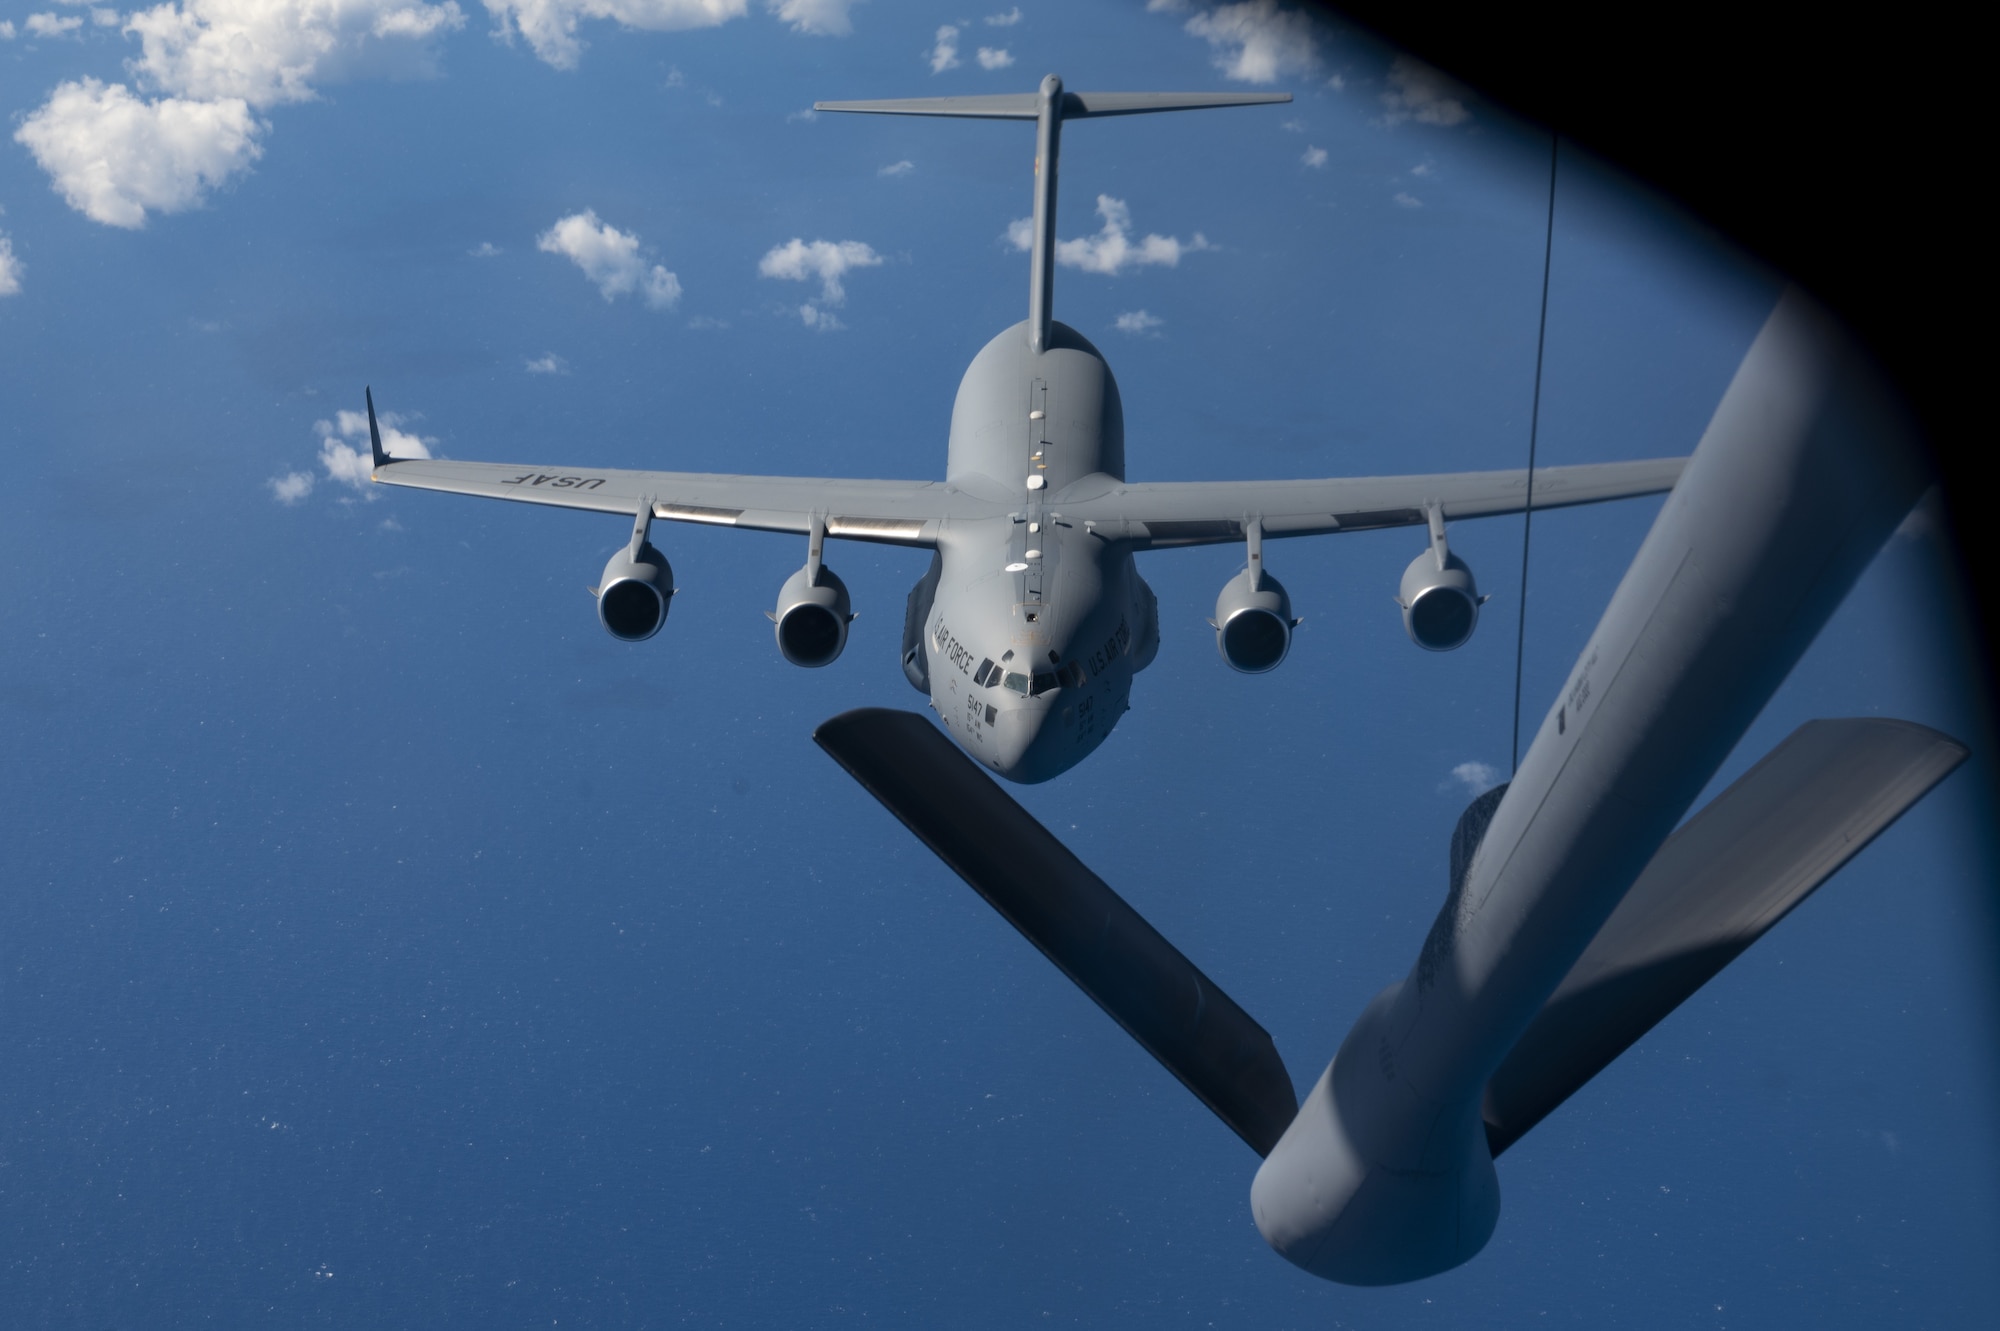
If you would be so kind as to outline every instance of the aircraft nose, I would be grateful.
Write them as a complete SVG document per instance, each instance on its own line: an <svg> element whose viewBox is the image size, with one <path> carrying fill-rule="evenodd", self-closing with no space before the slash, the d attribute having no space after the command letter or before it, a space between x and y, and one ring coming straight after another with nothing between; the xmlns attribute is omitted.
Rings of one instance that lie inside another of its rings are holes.
<svg viewBox="0 0 2000 1331"><path fill-rule="evenodd" d="M1013 781L1032 784L1047 780L1059 774L1063 767L1057 759L1056 729L1048 724L1052 709L1037 700L1003 710L993 726L992 752L997 770Z"/></svg>

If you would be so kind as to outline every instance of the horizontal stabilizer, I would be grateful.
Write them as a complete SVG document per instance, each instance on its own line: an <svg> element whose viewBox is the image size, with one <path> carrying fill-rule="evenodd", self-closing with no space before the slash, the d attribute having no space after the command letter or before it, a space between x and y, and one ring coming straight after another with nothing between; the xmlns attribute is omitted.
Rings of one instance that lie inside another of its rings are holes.
<svg viewBox="0 0 2000 1331"><path fill-rule="evenodd" d="M923 716L900 710L869 708L845 712L815 730L816 742L1262 1156L1269 1152L1297 1112L1295 1088L1268 1034Z"/></svg>
<svg viewBox="0 0 2000 1331"><path fill-rule="evenodd" d="M1041 99L1038 93L1025 93L847 101L814 102L815 111L1030 120L1038 118ZM1062 94L1061 117L1064 121L1175 110L1201 109L1291 102L1291 94L1215 93L1068 93Z"/></svg>
<svg viewBox="0 0 2000 1331"><path fill-rule="evenodd" d="M1668 839L1492 1077L1482 1107L1489 1147L1497 1157L1733 960L1923 796L1967 756L1967 749L1939 731L1888 718L1808 721Z"/></svg>

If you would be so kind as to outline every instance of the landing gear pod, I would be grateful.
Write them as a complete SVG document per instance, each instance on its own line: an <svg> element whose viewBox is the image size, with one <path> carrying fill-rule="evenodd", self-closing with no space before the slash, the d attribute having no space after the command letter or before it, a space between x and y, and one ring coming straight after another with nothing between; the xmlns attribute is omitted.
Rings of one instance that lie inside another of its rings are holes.
<svg viewBox="0 0 2000 1331"><path fill-rule="evenodd" d="M783 657L794 665L811 668L822 667L835 661L844 649L852 617L849 594L842 580L828 567L820 565L816 571L810 566L795 572L782 586L773 616L777 644Z"/></svg>
<svg viewBox="0 0 2000 1331"><path fill-rule="evenodd" d="M641 538L635 553L630 547L621 550L606 564L597 592L597 612L601 623L612 636L631 643L654 637L664 623L674 591L672 568L659 550Z"/></svg>
<svg viewBox="0 0 2000 1331"><path fill-rule="evenodd" d="M1472 573L1466 563L1455 554L1446 552L1441 566L1433 550L1426 550L1410 564L1403 575L1397 600L1402 609L1406 630L1414 644L1429 651L1451 651L1465 644L1474 631L1482 598L1478 595Z"/></svg>
<svg viewBox="0 0 2000 1331"><path fill-rule="evenodd" d="M1213 623L1216 630L1218 651L1227 665L1242 673L1266 673L1280 664L1287 655L1295 621L1287 592L1275 578L1253 566L1242 571L1227 583L1219 596Z"/></svg>

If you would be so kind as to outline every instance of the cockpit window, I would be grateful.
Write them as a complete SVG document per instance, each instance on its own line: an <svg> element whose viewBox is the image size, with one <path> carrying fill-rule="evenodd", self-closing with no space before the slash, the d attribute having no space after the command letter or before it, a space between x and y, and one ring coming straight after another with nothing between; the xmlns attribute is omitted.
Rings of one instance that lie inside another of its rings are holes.
<svg viewBox="0 0 2000 1331"><path fill-rule="evenodd" d="M974 683L981 687L987 687L997 681L992 677L996 674L994 661L990 658L984 658L974 677Z"/></svg>
<svg viewBox="0 0 2000 1331"><path fill-rule="evenodd" d="M1081 688L1085 682L1085 672L1081 664L1077 662L1072 662L1058 670L1058 674L1065 686L1075 688Z"/></svg>
<svg viewBox="0 0 2000 1331"><path fill-rule="evenodd" d="M1038 672L1033 675L1031 694L1037 696L1056 690L1059 686L1056 675L1050 672Z"/></svg>
<svg viewBox="0 0 2000 1331"><path fill-rule="evenodd" d="M1009 672L1005 675L1004 686L1008 689L1025 695L1028 691L1029 681L1027 676L1017 672Z"/></svg>

